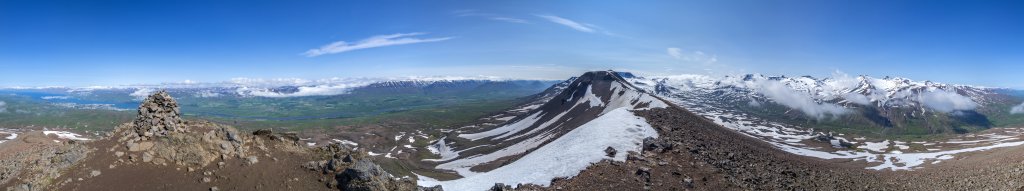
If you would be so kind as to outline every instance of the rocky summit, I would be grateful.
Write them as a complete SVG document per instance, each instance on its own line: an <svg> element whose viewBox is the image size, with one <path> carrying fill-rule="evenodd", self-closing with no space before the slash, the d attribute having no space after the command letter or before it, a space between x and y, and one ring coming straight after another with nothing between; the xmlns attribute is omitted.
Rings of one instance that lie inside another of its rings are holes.
<svg viewBox="0 0 1024 191"><path fill-rule="evenodd" d="M68 141L49 140L41 133L26 133L13 143L0 148L11 153L0 155L0 187L10 190L411 190L420 190L413 178L398 178L387 172L367 156L366 150L356 150L341 144L331 144L319 147L309 147L301 144L293 133L277 133L267 128L247 134L231 126L205 121L181 120L178 104L167 92L161 91L150 96L140 105L137 118L131 122L119 125L108 136L93 140Z"/></svg>

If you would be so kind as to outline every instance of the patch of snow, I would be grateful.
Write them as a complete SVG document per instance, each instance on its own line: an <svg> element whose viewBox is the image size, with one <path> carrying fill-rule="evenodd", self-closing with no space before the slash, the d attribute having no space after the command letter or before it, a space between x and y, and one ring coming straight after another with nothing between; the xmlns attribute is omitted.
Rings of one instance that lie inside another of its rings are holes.
<svg viewBox="0 0 1024 191"><path fill-rule="evenodd" d="M440 159L423 159L423 161L446 161L451 160L458 157L459 153L455 151L445 143L445 138L447 137L443 137L437 141L433 144L426 147L427 150L436 155L442 156Z"/></svg>
<svg viewBox="0 0 1024 191"><path fill-rule="evenodd" d="M597 107L602 106L604 105L603 101L592 92L592 89L593 85L589 86L588 86L584 96L580 101L581 102L585 101L585 102L589 103L590 108L591 107Z"/></svg>
<svg viewBox="0 0 1024 191"><path fill-rule="evenodd" d="M349 145L354 146L358 146L359 144L355 142L347 140L333 139L332 140L332 141L337 142L341 144Z"/></svg>
<svg viewBox="0 0 1024 191"><path fill-rule="evenodd" d="M890 143L889 139L881 142L865 142L864 146L857 147L860 148L865 149L873 151L878 152L878 153L885 152L886 149L889 148Z"/></svg>
<svg viewBox="0 0 1024 191"><path fill-rule="evenodd" d="M80 135L75 133L64 131L43 131L44 135L48 135L53 134L57 135L59 139L79 140L90 140L92 139L84 138Z"/></svg>
<svg viewBox="0 0 1024 191"><path fill-rule="evenodd" d="M507 116L505 117L495 118L495 120L503 121L507 121L512 119L516 117L514 116Z"/></svg>

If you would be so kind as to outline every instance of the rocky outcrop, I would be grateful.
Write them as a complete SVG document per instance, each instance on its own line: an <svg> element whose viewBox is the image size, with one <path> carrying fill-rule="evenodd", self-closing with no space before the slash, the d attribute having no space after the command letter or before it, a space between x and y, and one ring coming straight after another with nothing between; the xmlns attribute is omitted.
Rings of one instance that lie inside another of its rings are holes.
<svg viewBox="0 0 1024 191"><path fill-rule="evenodd" d="M245 134L232 127L204 121L185 121L181 119L178 104L167 92L162 91L149 96L139 107L137 118L131 123L122 124L115 129L115 133L122 136L117 140L123 144L122 148L115 148L111 150L119 152L123 149L127 156L125 159L118 155L118 160L127 159L128 162L138 162L158 164L174 164L188 166L205 166L216 160L244 159L247 164L255 164L260 159L250 154L251 147L264 148L262 141L253 135Z"/></svg>
<svg viewBox="0 0 1024 191"><path fill-rule="evenodd" d="M318 148L317 149L322 155L333 156L327 160L309 162L302 166L310 170L318 172L325 176L321 180L329 187L344 190L365 191L376 190L391 190L402 191L425 190L441 190L440 187L425 188L417 187L415 181L409 178L397 178L386 172L381 167L365 157L365 151L356 151L352 150L346 146L338 144L334 144Z"/></svg>
<svg viewBox="0 0 1024 191"><path fill-rule="evenodd" d="M7 143L10 144L19 144L11 147L22 147L25 149L18 152L10 153L3 153L7 155L0 159L0 185L6 185L8 190L47 190L52 189L52 185L61 183L66 180L58 179L61 173L74 166L78 165L95 150L77 142L72 141L68 141L61 143L53 143L46 140L42 143L35 143L27 138L37 138L46 137L41 133L26 133L25 137L15 143Z"/></svg>

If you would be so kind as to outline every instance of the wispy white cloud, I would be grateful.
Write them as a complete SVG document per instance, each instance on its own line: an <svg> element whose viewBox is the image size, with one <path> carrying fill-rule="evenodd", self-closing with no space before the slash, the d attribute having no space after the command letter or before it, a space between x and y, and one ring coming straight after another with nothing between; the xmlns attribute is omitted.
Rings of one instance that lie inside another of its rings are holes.
<svg viewBox="0 0 1024 191"><path fill-rule="evenodd" d="M525 24L529 24L530 22L523 19L514 18L510 17L490 17L490 19L500 21L515 23Z"/></svg>
<svg viewBox="0 0 1024 191"><path fill-rule="evenodd" d="M452 14L462 17L471 16L480 16L481 14L478 10L472 9L460 9L462 10L458 10L452 11Z"/></svg>
<svg viewBox="0 0 1024 191"><path fill-rule="evenodd" d="M506 22L513 23L526 24L530 24L530 22L524 19L523 19L495 14L482 12L472 9L466 9L462 10L457 10L452 12L453 15L460 17L474 17L485 18L490 20Z"/></svg>
<svg viewBox="0 0 1024 191"><path fill-rule="evenodd" d="M1024 113L1024 103L1020 103L1022 104L1012 107L1010 113L1013 114L1019 114Z"/></svg>
<svg viewBox="0 0 1024 191"><path fill-rule="evenodd" d="M669 47L666 51L669 56L675 59L681 60L689 62L695 62L703 64L715 64L718 60L716 55L704 53L703 51L684 51L683 49L675 47Z"/></svg>
<svg viewBox="0 0 1024 191"><path fill-rule="evenodd" d="M319 48L311 49L301 54L309 57L313 57L328 54L333 54L356 50L363 49L399 45L420 43L444 41L455 37L425 38L416 38L413 36L419 36L426 33L397 33L399 34L381 35L373 36L354 43L351 43L343 41L338 41L322 46Z"/></svg>
<svg viewBox="0 0 1024 191"><path fill-rule="evenodd" d="M683 54L682 49L673 47L669 47L671 48L667 48L667 53L672 57L677 59L681 59L683 58Z"/></svg>
<svg viewBox="0 0 1024 191"><path fill-rule="evenodd" d="M590 24L580 23L575 21L560 17L552 15L537 14L536 16L547 20L551 22L569 27L575 30L583 32L591 33L598 32L592 27L595 26Z"/></svg>

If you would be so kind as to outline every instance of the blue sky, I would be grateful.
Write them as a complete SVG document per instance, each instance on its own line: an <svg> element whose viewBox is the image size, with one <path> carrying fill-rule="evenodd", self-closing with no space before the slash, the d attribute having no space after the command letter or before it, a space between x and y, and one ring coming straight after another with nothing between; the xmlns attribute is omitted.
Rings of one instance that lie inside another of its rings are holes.
<svg viewBox="0 0 1024 191"><path fill-rule="evenodd" d="M1006 87L1024 88L1024 10L1024 3L1009 1L574 1L377 1L370 3L349 1L92 1L0 0L0 86L86 86L191 81L222 81L237 77L262 78L303 78L459 75L464 77L481 75L520 78L562 79L589 70L617 69L649 75L696 74L722 75L748 73L826 76L835 71L876 76L901 76L919 80Z"/></svg>

